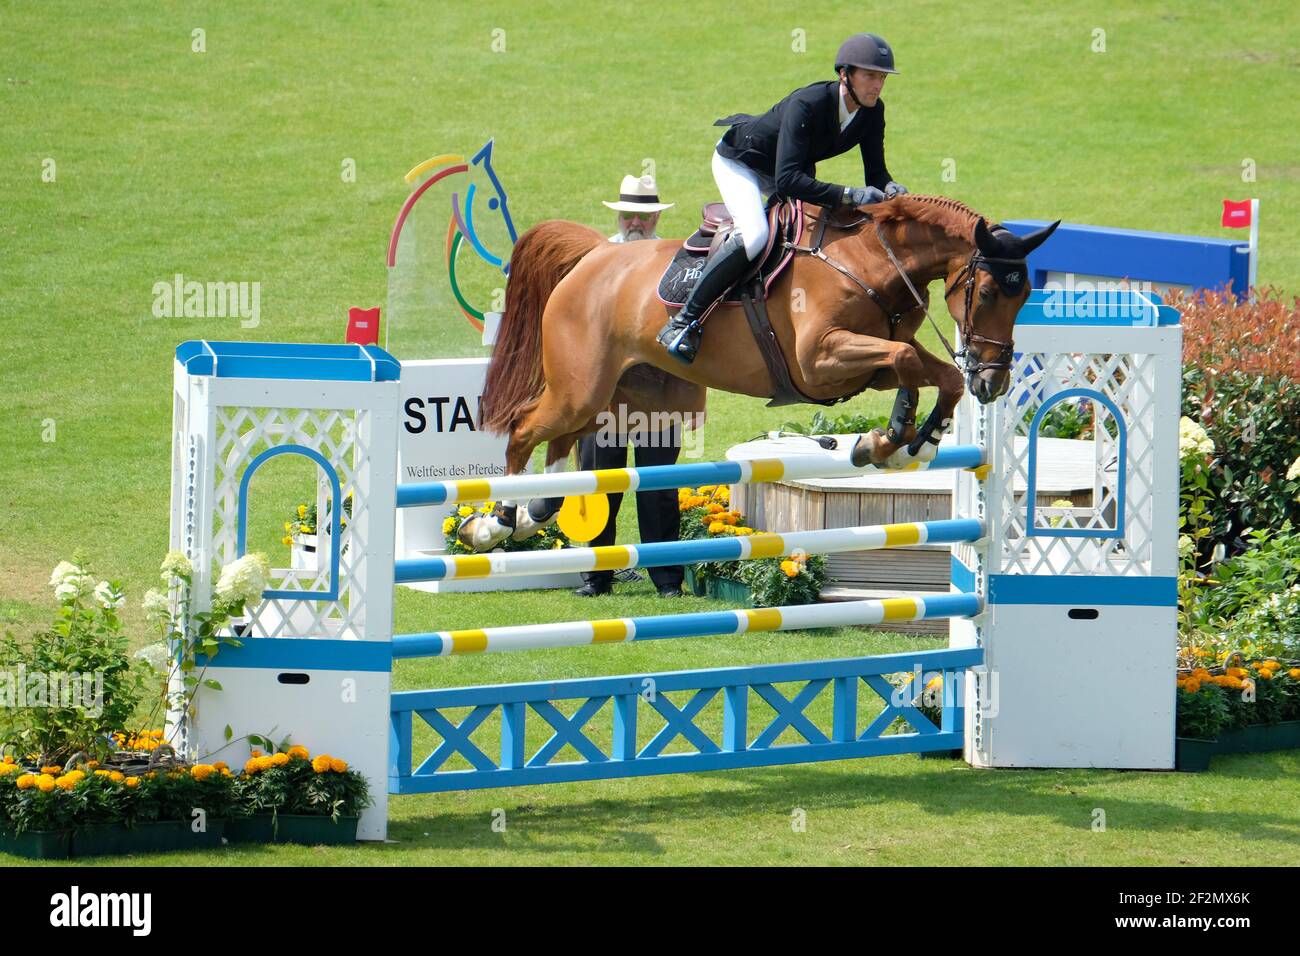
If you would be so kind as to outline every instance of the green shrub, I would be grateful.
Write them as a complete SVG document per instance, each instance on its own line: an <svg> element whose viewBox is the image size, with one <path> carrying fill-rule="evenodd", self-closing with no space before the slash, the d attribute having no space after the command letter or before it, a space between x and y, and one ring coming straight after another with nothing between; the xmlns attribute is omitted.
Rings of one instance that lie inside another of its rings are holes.
<svg viewBox="0 0 1300 956"><path fill-rule="evenodd" d="M78 751L102 758L110 750L109 735L130 725L152 679L146 666L128 656L128 641L117 613L124 599L118 582L97 581L83 561L60 563L50 579L60 606L52 626L25 643L7 632L0 642L0 699L0 742L14 747L21 756L32 754L45 764L61 764Z"/></svg>

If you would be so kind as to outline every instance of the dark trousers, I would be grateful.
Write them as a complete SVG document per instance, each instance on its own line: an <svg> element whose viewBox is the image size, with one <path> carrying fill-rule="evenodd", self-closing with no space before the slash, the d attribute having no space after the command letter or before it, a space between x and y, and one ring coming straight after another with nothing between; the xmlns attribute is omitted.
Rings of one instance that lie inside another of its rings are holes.
<svg viewBox="0 0 1300 956"><path fill-rule="evenodd" d="M676 489L658 491L638 491L636 495L640 538L643 543L678 540L680 530L680 514ZM680 454L680 438L675 426L672 431L653 436L636 435L633 439L635 467L675 464ZM587 470L627 467L628 438L620 435L616 446L598 442L596 435L587 435L580 439L578 445L579 469ZM616 538L616 520L623 497L623 493L609 494L610 516L605 528L589 543L593 547L613 545ZM646 571L657 589L681 586L684 575L682 566L650 567ZM613 571L583 572L583 581L600 588L612 587ZM658 447L643 447L643 443L653 440L658 442Z"/></svg>

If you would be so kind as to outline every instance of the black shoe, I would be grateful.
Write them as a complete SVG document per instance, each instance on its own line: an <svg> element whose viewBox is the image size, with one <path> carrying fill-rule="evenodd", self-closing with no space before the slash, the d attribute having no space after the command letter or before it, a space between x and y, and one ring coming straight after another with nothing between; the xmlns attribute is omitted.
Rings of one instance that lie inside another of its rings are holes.
<svg viewBox="0 0 1300 956"><path fill-rule="evenodd" d="M614 572L614 580L619 582L628 583L633 583L642 581L645 577L639 571L634 568L627 568Z"/></svg>
<svg viewBox="0 0 1300 956"><path fill-rule="evenodd" d="M658 589L658 596L662 598L680 598L685 596L680 586L666 586Z"/></svg>
<svg viewBox="0 0 1300 956"><path fill-rule="evenodd" d="M660 331L656 339L679 361L688 365L693 362L701 344L701 322L706 312L744 273L750 264L739 232L734 231L723 240L720 248L707 263L681 310Z"/></svg>
<svg viewBox="0 0 1300 956"><path fill-rule="evenodd" d="M608 586L602 587L589 582L572 592L576 596L585 598L606 595L612 593L612 587Z"/></svg>

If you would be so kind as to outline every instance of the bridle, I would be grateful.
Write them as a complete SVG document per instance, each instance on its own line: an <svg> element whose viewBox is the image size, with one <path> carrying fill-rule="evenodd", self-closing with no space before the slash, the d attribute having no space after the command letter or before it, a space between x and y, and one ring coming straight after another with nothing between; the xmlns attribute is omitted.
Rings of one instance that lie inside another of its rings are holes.
<svg viewBox="0 0 1300 956"><path fill-rule="evenodd" d="M874 301L889 321L891 340L895 329L904 317L919 308L924 314L952 359L967 375L974 375L989 369L1010 370L1014 354L1014 343L991 338L975 331L973 309L977 270L984 269L995 277L1004 293L1013 294L1023 287L1024 260L989 256L976 249L944 293L945 302L964 281L964 308L960 327L962 344L960 349L954 350L928 311L928 307L886 239L880 221L874 223L877 237L883 249L916 302L916 306L901 312L891 312L880 294L864 282L845 266L826 254L821 246L827 226L845 230L853 229L875 218L867 214L851 221L833 222L825 218L809 216L820 225L814 242L806 248L787 241L786 248L814 256L852 280ZM1019 265L1021 274L1014 291L1009 293L1000 273L1003 266ZM976 344L994 345L1000 349L997 355L991 362L976 358L970 347Z"/></svg>
<svg viewBox="0 0 1300 956"><path fill-rule="evenodd" d="M954 352L949 346L950 354L969 376L991 369L1010 369L1014 354L1014 342L993 339L975 331L972 309L977 278L976 271L982 268L998 277L990 263L1025 266L1024 260L985 256L977 248L944 293L945 302L964 278L964 306L961 327L962 348ZM995 359L988 361L975 358L970 346L980 343L997 346L999 351ZM916 291L887 244L877 223L878 238L915 297ZM1006 294L1007 288L999 280L999 285ZM947 346L946 339L940 335L940 339Z"/></svg>

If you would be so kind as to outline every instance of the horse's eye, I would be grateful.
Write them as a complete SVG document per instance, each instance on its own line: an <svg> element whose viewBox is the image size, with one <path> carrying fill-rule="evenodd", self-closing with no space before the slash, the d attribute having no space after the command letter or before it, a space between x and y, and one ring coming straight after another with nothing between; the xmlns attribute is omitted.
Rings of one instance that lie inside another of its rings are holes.
<svg viewBox="0 0 1300 956"><path fill-rule="evenodd" d="M979 297L982 302L988 302L993 300L997 294L996 289L991 286L986 286L980 290Z"/></svg>

